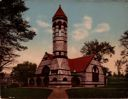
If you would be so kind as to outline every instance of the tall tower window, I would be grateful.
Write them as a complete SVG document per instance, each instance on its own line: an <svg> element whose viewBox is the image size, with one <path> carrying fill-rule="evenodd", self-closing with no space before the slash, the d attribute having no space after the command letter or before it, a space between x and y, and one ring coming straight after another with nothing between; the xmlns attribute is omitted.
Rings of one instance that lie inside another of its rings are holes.
<svg viewBox="0 0 128 99"><path fill-rule="evenodd" d="M57 30L59 27L57 24L56 26Z"/></svg>
<svg viewBox="0 0 128 99"><path fill-rule="evenodd" d="M59 36L62 36L62 33L60 29L59 32Z"/></svg>
<svg viewBox="0 0 128 99"><path fill-rule="evenodd" d="M56 55L59 55L59 52L56 52Z"/></svg>
<svg viewBox="0 0 128 99"><path fill-rule="evenodd" d="M59 30L60 29L56 29L55 32L58 32Z"/></svg>
<svg viewBox="0 0 128 99"><path fill-rule="evenodd" d="M64 27L62 24L61 26L62 30Z"/></svg>
<svg viewBox="0 0 128 99"><path fill-rule="evenodd" d="M61 55L64 55L64 52L61 52Z"/></svg>

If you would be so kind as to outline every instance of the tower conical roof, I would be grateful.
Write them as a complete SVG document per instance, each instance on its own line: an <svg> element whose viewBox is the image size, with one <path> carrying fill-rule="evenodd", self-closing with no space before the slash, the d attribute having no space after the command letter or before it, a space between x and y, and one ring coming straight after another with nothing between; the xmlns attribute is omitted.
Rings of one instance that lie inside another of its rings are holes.
<svg viewBox="0 0 128 99"><path fill-rule="evenodd" d="M61 5L59 5L59 7L55 14L54 13L53 19L57 17L64 18L68 19L67 18L67 17L61 7Z"/></svg>

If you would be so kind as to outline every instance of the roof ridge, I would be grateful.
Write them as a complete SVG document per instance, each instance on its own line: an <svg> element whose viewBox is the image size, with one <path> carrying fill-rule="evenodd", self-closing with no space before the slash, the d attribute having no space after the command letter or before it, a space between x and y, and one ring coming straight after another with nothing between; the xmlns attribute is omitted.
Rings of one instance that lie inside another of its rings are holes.
<svg viewBox="0 0 128 99"><path fill-rule="evenodd" d="M91 55L81 56L82 57L72 58L73 59L69 58L67 59L73 60L74 59L78 59L88 57L92 57L90 56L94 57L96 55L92 54Z"/></svg>

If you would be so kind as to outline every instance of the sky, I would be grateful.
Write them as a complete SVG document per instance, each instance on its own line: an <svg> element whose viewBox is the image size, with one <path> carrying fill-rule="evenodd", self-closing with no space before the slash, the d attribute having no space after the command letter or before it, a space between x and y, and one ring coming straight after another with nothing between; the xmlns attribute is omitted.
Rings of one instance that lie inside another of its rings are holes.
<svg viewBox="0 0 128 99"><path fill-rule="evenodd" d="M81 52L80 54L80 49L81 49L85 41L89 41L97 39L97 40L101 42L104 41L110 42L111 46L117 46L115 47L116 53L112 58L109 58L109 62L107 64L103 64L108 67L109 67L111 71L116 72L115 61L120 58L120 54L121 48L119 40L121 36L128 28L128 1L126 0L25 0L25 4L30 9L24 13L23 14L24 19L28 21L31 26L31 29L35 31L37 35L36 36L33 40L26 43L22 43L27 46L28 46L28 49L24 51L19 53L21 55L18 59L17 57L17 62L12 65L14 65L18 63L23 63L21 62L26 61L35 62L38 66L43 56L46 51L50 53L52 53L52 18L58 8L60 4L65 13L68 18L68 57L70 58L74 58L82 56Z"/></svg>

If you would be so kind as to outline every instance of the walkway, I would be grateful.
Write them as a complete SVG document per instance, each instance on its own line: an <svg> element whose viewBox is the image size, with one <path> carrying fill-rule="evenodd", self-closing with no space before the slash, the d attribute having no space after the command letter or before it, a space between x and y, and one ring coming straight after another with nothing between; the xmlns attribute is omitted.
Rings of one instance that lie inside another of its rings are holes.
<svg viewBox="0 0 128 99"><path fill-rule="evenodd" d="M65 90L68 88L57 87L59 88L52 88L53 91L48 98L49 99L68 99L68 95L67 95Z"/></svg>

